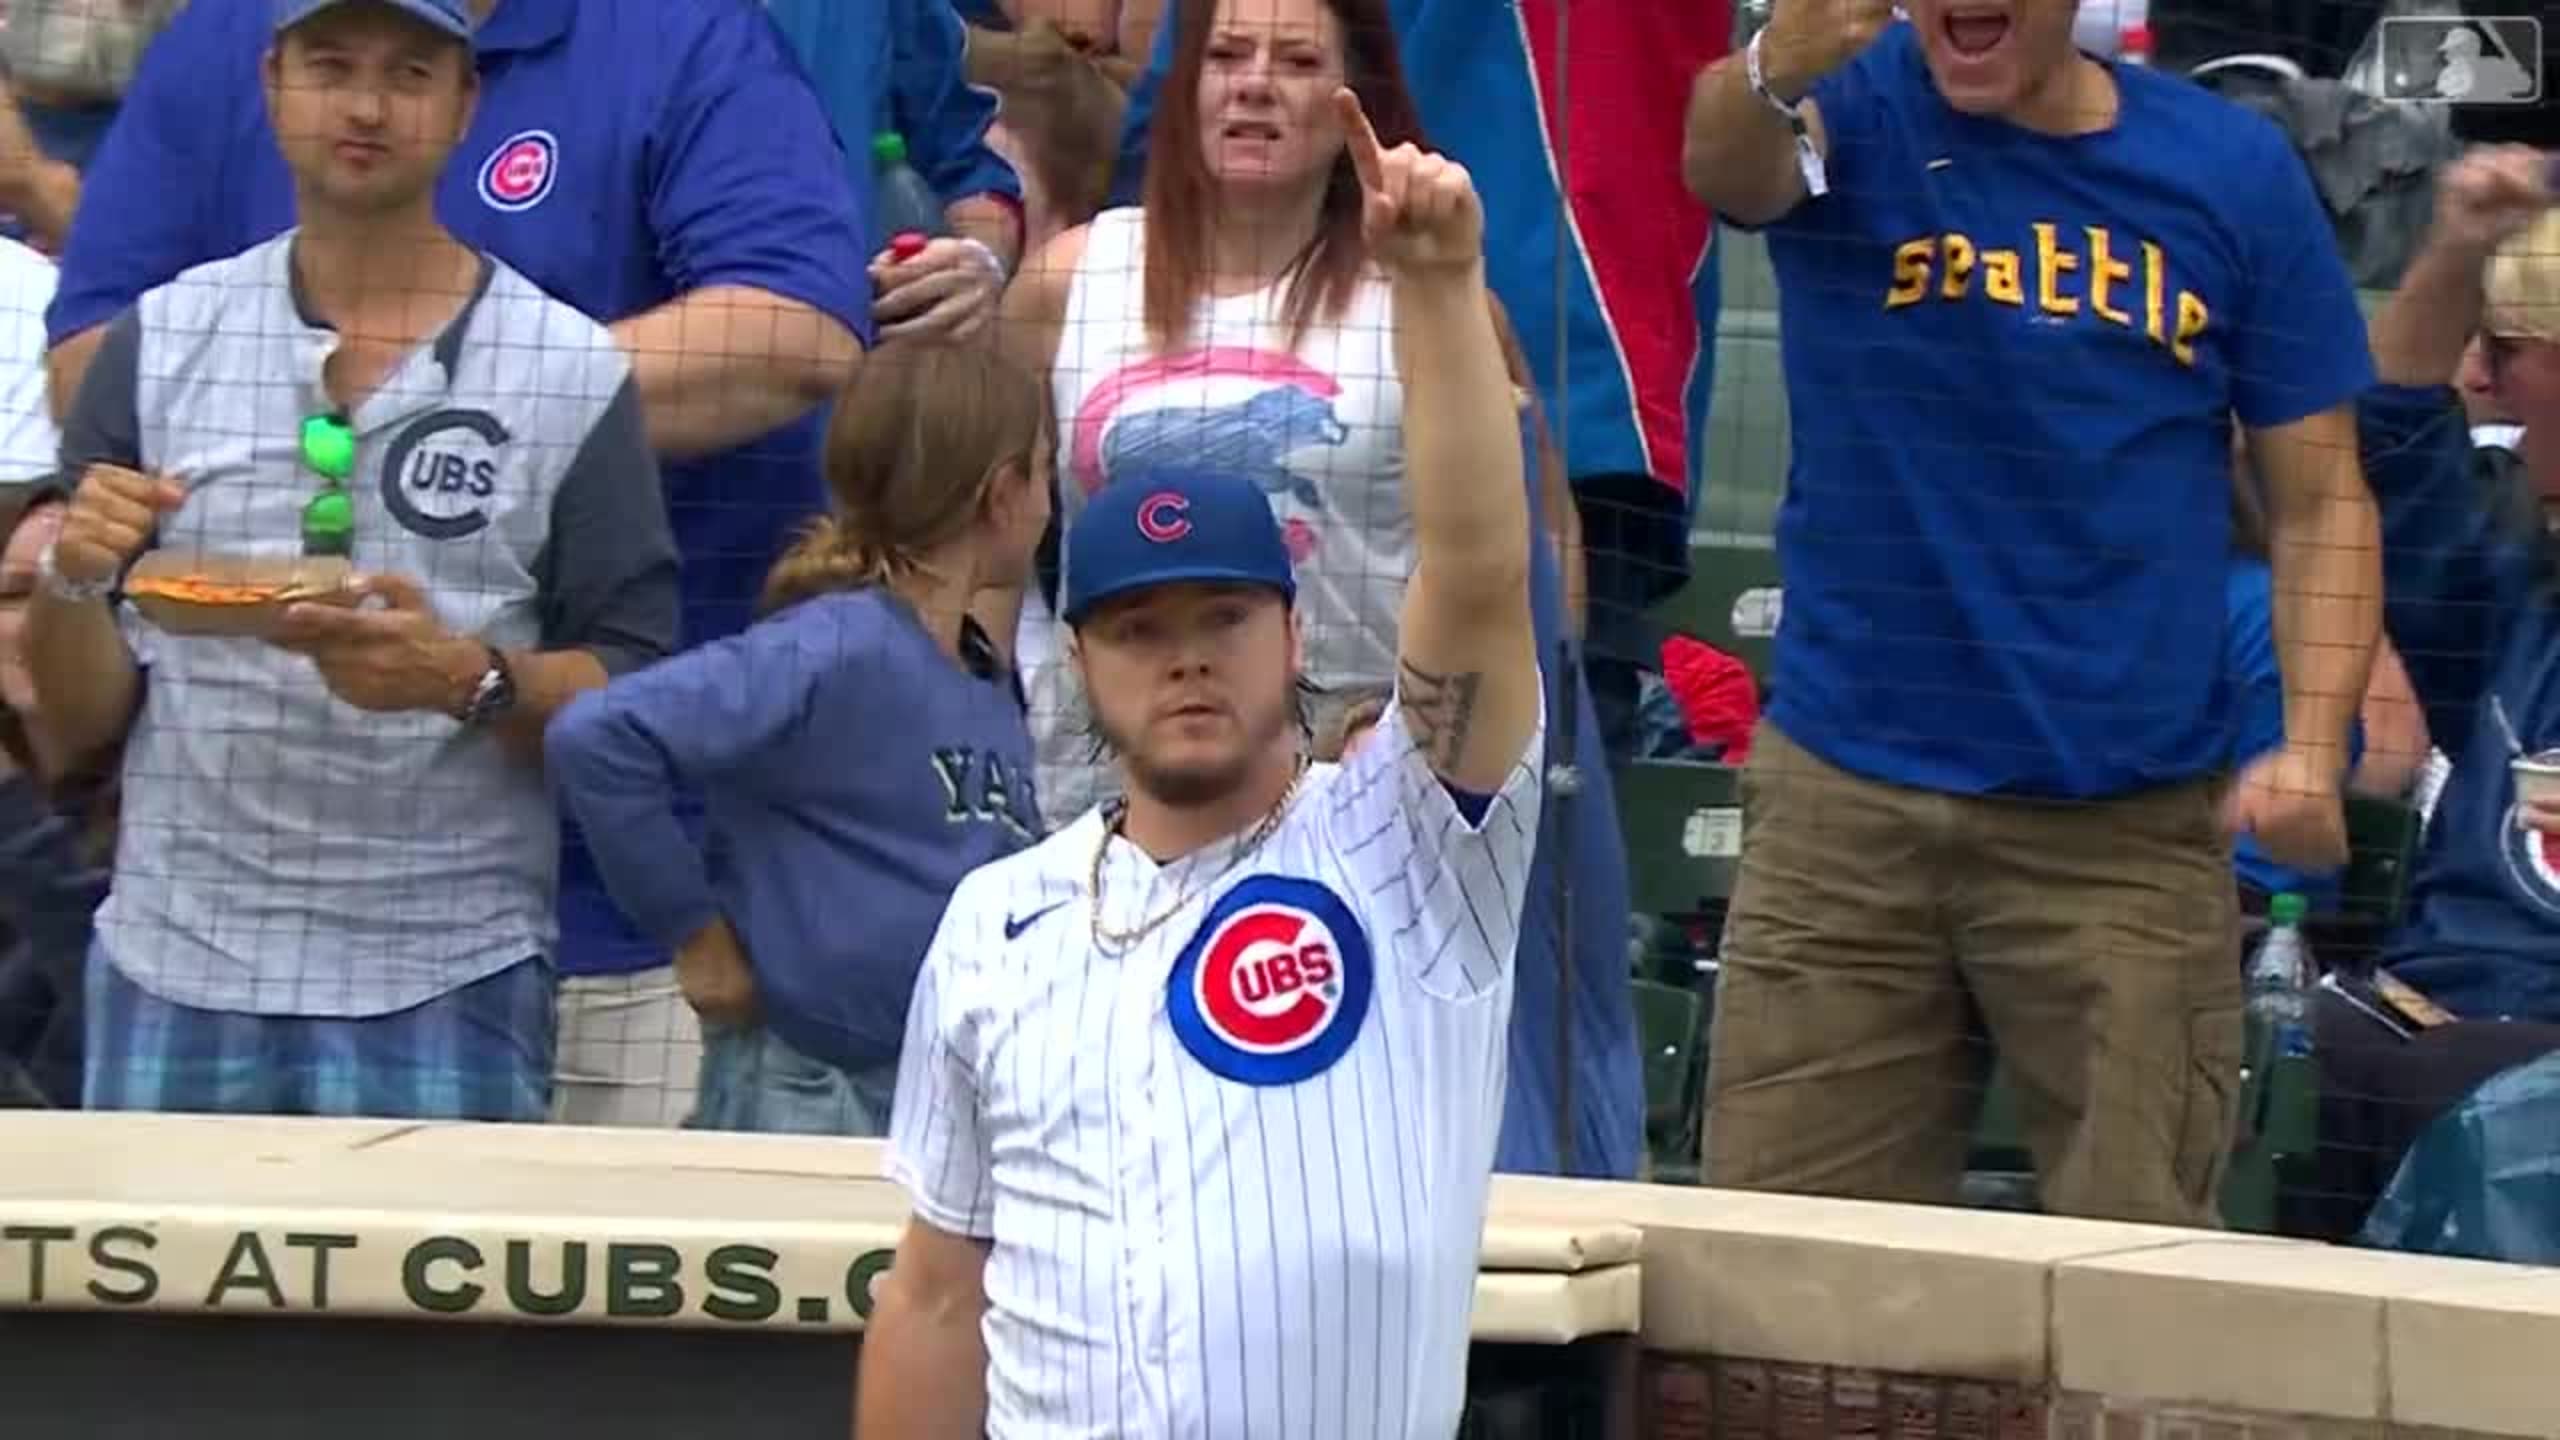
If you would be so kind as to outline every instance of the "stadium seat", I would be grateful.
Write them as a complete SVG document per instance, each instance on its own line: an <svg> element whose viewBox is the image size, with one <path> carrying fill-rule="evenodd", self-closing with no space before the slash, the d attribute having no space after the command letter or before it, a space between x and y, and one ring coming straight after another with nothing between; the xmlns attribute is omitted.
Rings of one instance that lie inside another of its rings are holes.
<svg viewBox="0 0 2560 1440"><path fill-rule="evenodd" d="M1691 581L1657 608L1655 615L1665 633L1685 633L1733 656L1766 688L1782 594L1776 549L1758 537L1735 537L1691 548Z"/></svg>
<svg viewBox="0 0 2560 1440"><path fill-rule="evenodd" d="M2247 1026L2247 1069L2241 1092L2234 1147L2219 1198L2225 1223L2233 1230L2267 1234L2275 1230L2280 1179L2287 1160L2310 1155L2317 1145L2318 1069L2314 1057L2274 1055L2271 1032L2253 1020Z"/></svg>
<svg viewBox="0 0 2560 1440"><path fill-rule="evenodd" d="M1634 982L1634 1002L1643 1056L1647 1143L1654 1183L1696 1183L1697 1175L1698 1108L1701 1090L1704 1007L1696 991L1641 978Z"/></svg>
<svg viewBox="0 0 2560 1440"><path fill-rule="evenodd" d="M2351 855L2343 880L2342 908L2346 915L2387 932L2402 917L2421 826L2420 813L2411 805L2384 797L2349 795L2345 808Z"/></svg>
<svg viewBox="0 0 2560 1440"><path fill-rule="evenodd" d="M2014 1092L2003 1067L1996 1063L1985 1086L1982 1106L1968 1156L1965 1191L1967 1202L1981 1207L2033 1211L2038 1207L2034 1160L2024 1138Z"/></svg>
<svg viewBox="0 0 2560 1440"><path fill-rule="evenodd" d="M1639 978L1636 982L1636 1037L1644 1048L1644 1139L1654 1158L1654 1180L1674 1181L1673 1168L1683 1168L1691 1182L1697 1180L1697 1059L1706 1013L1694 989Z"/></svg>
<svg viewBox="0 0 2560 1440"><path fill-rule="evenodd" d="M1730 896L1740 851L1741 819L1737 769L1712 762L1648 759L1627 765L1615 777L1622 828L1629 859L1631 900L1637 913L1670 918L1715 914Z"/></svg>

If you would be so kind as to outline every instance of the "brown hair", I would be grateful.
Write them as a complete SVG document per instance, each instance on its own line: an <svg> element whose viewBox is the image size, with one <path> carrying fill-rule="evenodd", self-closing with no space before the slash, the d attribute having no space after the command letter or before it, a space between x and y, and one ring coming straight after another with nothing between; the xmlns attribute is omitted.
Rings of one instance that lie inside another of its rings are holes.
<svg viewBox="0 0 2560 1440"><path fill-rule="evenodd" d="M813 520L769 573L761 599L766 614L821 594L885 583L922 569L932 554L962 537L984 512L994 477L1010 469L1026 470L1051 424L1047 388L986 343L905 341L874 350L838 400L825 437L823 463L833 513Z"/></svg>
<svg viewBox="0 0 2560 1440"><path fill-rule="evenodd" d="M1031 168L1060 227L1088 222L1108 201L1127 97L1096 60L1076 50L1052 22L1042 18L1013 33L971 28L967 67L971 82L999 92L1002 121Z"/></svg>
<svg viewBox="0 0 2560 1440"><path fill-rule="evenodd" d="M1160 349L1175 350L1190 332L1195 311L1210 282L1212 217L1217 207L1215 183L1202 152L1199 88L1215 18L1215 0L1176 0L1174 53L1151 124L1144 195L1144 313L1149 336ZM1347 150L1337 157L1328 176L1316 235L1284 271L1284 316L1292 346L1318 318L1337 318L1347 310L1368 259L1361 238L1362 193ZM1416 105L1401 69L1397 45L1384 0L1322 0L1343 31L1345 85L1358 97L1383 147L1425 143Z"/></svg>
<svg viewBox="0 0 2560 1440"><path fill-rule="evenodd" d="M1361 685L1334 696L1338 703L1317 733L1313 753L1319 761L1335 762L1340 760L1352 741L1360 732L1374 727L1381 719L1392 697L1392 687L1385 685Z"/></svg>

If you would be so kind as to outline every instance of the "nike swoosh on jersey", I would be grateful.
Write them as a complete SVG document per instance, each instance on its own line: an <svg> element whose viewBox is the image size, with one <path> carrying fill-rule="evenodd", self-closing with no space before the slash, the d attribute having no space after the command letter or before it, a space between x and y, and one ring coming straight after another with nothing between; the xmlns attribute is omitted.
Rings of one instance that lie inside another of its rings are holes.
<svg viewBox="0 0 2560 1440"><path fill-rule="evenodd" d="M1019 917L1008 917L1004 923L1004 936L1007 941L1015 940L1041 919L1067 903L1061 900L1039 908Z"/></svg>

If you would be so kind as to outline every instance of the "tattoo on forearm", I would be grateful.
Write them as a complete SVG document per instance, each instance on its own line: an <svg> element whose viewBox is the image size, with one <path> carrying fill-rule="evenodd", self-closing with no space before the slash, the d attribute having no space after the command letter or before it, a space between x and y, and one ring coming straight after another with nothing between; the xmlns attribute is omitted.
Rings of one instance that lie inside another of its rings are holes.
<svg viewBox="0 0 2560 1440"><path fill-rule="evenodd" d="M1400 704L1415 742L1429 763L1442 770L1456 766L1465 751L1483 687L1484 674L1473 671L1439 675L1406 662L1401 664Z"/></svg>

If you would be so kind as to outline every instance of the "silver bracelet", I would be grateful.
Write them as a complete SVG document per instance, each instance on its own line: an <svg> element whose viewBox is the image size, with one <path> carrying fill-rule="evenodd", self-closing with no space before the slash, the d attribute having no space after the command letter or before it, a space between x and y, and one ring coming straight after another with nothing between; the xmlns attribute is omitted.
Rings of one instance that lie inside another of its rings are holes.
<svg viewBox="0 0 2560 1440"><path fill-rule="evenodd" d="M59 572L56 563L56 544L49 541L40 553L38 561L38 579L46 590L58 599L74 603L82 603L104 600L115 592L119 577L111 575L95 581L73 581Z"/></svg>
<svg viewBox="0 0 2560 1440"><path fill-rule="evenodd" d="M1786 120L1792 136L1799 169L1812 196L1822 196L1828 192L1827 174L1821 154L1812 141L1804 119L1800 101L1790 101L1777 96L1765 82L1762 61L1762 42L1767 32L1765 28L1754 33L1744 52L1746 80L1753 93L1766 105Z"/></svg>

